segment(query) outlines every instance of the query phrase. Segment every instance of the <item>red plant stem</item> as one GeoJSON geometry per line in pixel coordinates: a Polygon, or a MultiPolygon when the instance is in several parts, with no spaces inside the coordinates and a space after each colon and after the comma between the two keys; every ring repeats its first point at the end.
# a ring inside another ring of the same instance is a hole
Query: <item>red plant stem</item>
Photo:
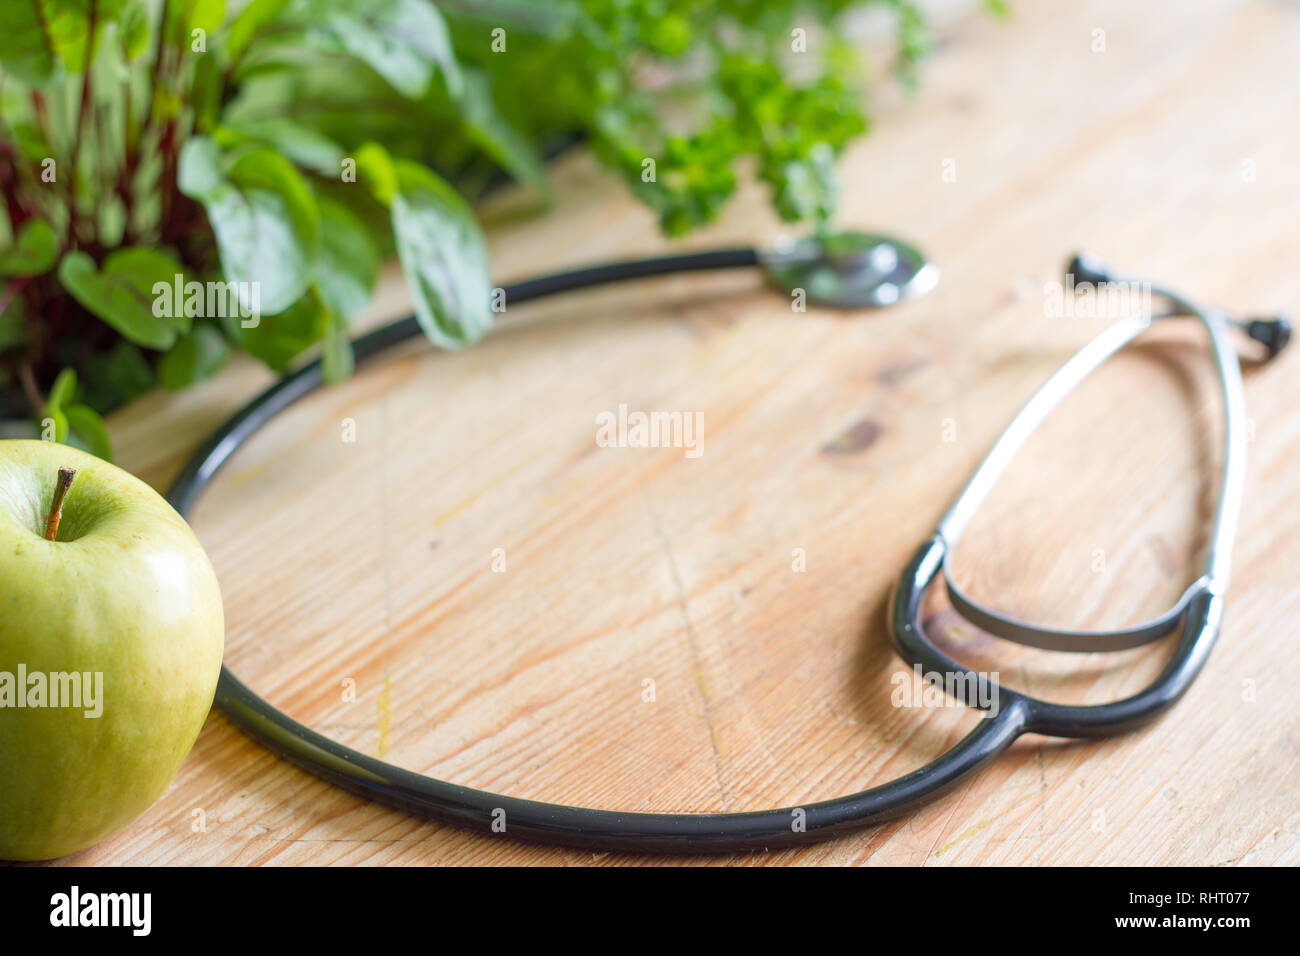
{"type": "Polygon", "coordinates": [[[168,20],[169,3],[164,2],[161,6],[161,10],[158,31],[158,43],[152,68],[147,101],[145,110],[141,117],[141,143],[143,144],[146,133],[153,127],[153,112],[156,90],[161,78],[164,55],[166,47],[166,32],[168,20]]]}
{"type": "Polygon", "coordinates": [[[19,369],[19,379],[26,397],[32,408],[33,414],[43,414],[45,406],[44,400],[36,383],[30,363],[24,362],[19,369]]]}
{"type": "Polygon", "coordinates": [[[16,234],[19,229],[33,213],[21,201],[18,196],[19,186],[20,166],[14,163],[16,149],[10,142],[0,142],[0,186],[3,190],[6,209],[10,222],[11,232],[16,234]]]}
{"type": "Polygon", "coordinates": [[[166,234],[168,221],[173,207],[173,192],[175,179],[173,175],[173,162],[175,154],[175,138],[176,126],[174,121],[169,121],[162,131],[159,143],[159,150],[162,157],[162,168],[159,176],[158,185],[161,200],[160,233],[166,234]]]}
{"type": "Polygon", "coordinates": [[[72,143],[69,175],[70,183],[70,200],[67,239],[67,248],[74,248],[76,241],[76,229],[78,221],[75,192],[75,185],[81,142],[85,134],[85,128],[91,100],[91,83],[95,36],[97,28],[98,0],[91,0],[88,24],[89,28],[87,37],[84,69],[78,114],[72,143]]]}
{"type": "MultiPolygon", "coordinates": [[[[32,91],[30,95],[35,115],[43,136],[52,152],[55,148],[54,128],[50,120],[44,95],[39,91],[32,91]]],[[[66,187],[66,199],[69,209],[69,215],[71,220],[75,203],[74,187],[75,175],[64,175],[63,180],[66,187]]]]}
{"type": "Polygon", "coordinates": [[[22,290],[26,284],[30,281],[30,277],[20,277],[11,281],[0,297],[0,316],[2,316],[13,300],[22,290]]]}
{"type": "Polygon", "coordinates": [[[33,90],[30,95],[31,100],[38,124],[47,143],[53,148],[54,144],[53,130],[49,118],[48,111],[43,94],[39,91],[33,90]]]}

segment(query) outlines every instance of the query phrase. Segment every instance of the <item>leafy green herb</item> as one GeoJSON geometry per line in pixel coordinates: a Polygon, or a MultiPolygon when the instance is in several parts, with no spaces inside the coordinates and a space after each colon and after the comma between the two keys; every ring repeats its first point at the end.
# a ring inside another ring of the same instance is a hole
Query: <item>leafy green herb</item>
{"type": "Polygon", "coordinates": [[[329,312],[314,293],[309,293],[279,314],[261,317],[255,324],[247,324],[238,316],[225,316],[223,326],[228,336],[239,346],[277,372],[287,371],[295,360],[314,344],[322,341],[329,324],[329,312]]]}
{"type": "Polygon", "coordinates": [[[254,148],[240,153],[223,175],[214,150],[203,137],[189,140],[180,157],[180,189],[184,194],[203,203],[217,243],[226,280],[238,284],[241,306],[274,314],[291,305],[308,289],[320,243],[319,215],[311,189],[291,162],[270,148],[254,148]],[[252,288],[260,289],[257,303],[252,300],[252,288]]]}
{"type": "MultiPolygon", "coordinates": [[[[743,169],[768,186],[774,210],[783,218],[824,228],[836,209],[836,155],[867,127],[858,59],[840,33],[856,9],[876,5],[892,11],[898,27],[896,74],[908,81],[928,44],[920,13],[910,0],[725,0],[702,7],[688,0],[552,0],[546,3],[407,0],[5,0],[0,6],[0,414],[50,418],[61,437],[108,455],[100,414],[158,384],[177,390],[212,375],[239,349],[280,371],[318,351],[328,381],[344,380],[354,367],[348,326],[370,301],[382,257],[397,254],[426,336],[442,348],[463,347],[485,334],[492,320],[487,253],[469,204],[503,173],[548,196],[543,155],[579,137],[656,212],[666,233],[679,235],[713,219],[734,193],[743,169]]],[[[1005,14],[1004,0],[986,0],[993,13],[1005,14]]]]}
{"type": "Polygon", "coordinates": [[[74,402],[78,391],[77,377],[73,369],[64,369],[57,377],[43,405],[42,414],[45,420],[52,423],[54,428],[54,440],[74,444],[108,461],[112,460],[112,445],[102,418],[96,411],[86,405],[74,402]]]}
{"type": "Polygon", "coordinates": [[[0,253],[0,274],[12,276],[30,276],[37,275],[50,269],[58,259],[58,243],[52,228],[46,220],[34,219],[25,223],[18,234],[13,248],[0,253]]]}
{"type": "Polygon", "coordinates": [[[86,252],[76,251],[68,253],[60,264],[58,275],[64,287],[83,307],[92,312],[130,341],[150,348],[162,350],[170,347],[179,334],[188,330],[189,321],[183,309],[162,311],[155,307],[158,297],[155,287],[173,287],[179,270],[178,264],[162,251],[141,247],[114,250],[106,259],[101,269],[86,252]]]}
{"type": "Polygon", "coordinates": [[[168,390],[176,391],[196,382],[210,377],[222,368],[230,356],[230,346],[218,328],[208,324],[199,324],[188,334],[182,337],[162,358],[158,366],[159,383],[168,390]]]}
{"type": "Polygon", "coordinates": [[[321,240],[318,257],[314,271],[316,287],[325,303],[338,315],[344,317],[358,314],[368,304],[379,271],[380,257],[363,221],[340,202],[322,197],[318,202],[321,225],[321,240]]]}
{"type": "Polygon", "coordinates": [[[354,354],[348,338],[346,325],[337,314],[330,314],[327,327],[322,358],[323,377],[327,383],[334,384],[347,379],[351,375],[354,365],[354,354]]]}
{"type": "Polygon", "coordinates": [[[429,339],[442,347],[454,348],[475,342],[489,329],[492,317],[485,245],[472,212],[452,187],[430,170],[411,161],[397,160],[388,167],[378,161],[370,168],[382,168],[378,196],[390,207],[398,255],[415,299],[416,316],[429,339]]]}

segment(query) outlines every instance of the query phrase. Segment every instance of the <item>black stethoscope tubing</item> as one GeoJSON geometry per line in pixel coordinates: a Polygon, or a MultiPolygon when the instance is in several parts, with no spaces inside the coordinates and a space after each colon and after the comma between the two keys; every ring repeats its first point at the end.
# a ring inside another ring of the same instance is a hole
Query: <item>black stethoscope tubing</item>
{"type": "MultiPolygon", "coordinates": [[[[924,767],[879,786],[826,801],[755,812],[679,814],[624,812],[576,807],[515,798],[452,784],[399,768],[342,745],[291,719],[251,690],[223,665],[214,701],[236,725],[280,755],[321,778],[364,797],[440,821],[506,837],[604,851],[700,853],[783,847],[823,840],[899,816],[942,793],[1006,750],[1023,732],[1061,736],[1103,736],[1131,729],[1154,718],[1182,694],[1205,660],[1217,631],[1223,603],[1220,594],[1205,594],[1189,605],[1180,643],[1158,679],[1138,695],[1108,704],[1079,707],[1052,704],[1000,687],[996,713],[988,712],[958,744],[924,767]]],[[[290,374],[255,397],[212,435],[183,468],[168,493],[168,500],[184,517],[232,454],[274,416],[324,383],[319,358],[290,374]]],[[[523,281],[505,288],[505,300],[511,304],[608,283],[692,271],[750,267],[760,264],[760,254],[754,249],[730,249],[604,265],[523,281]]],[[[925,634],[921,622],[921,599],[943,563],[944,542],[938,536],[921,545],[890,601],[890,631],[902,657],[930,672],[971,673],[937,648],[925,634]]],[[[421,334],[413,315],[356,339],[354,351],[358,364],[421,334]]],[[[974,692],[963,702],[977,707],[989,697],[974,692]]]]}

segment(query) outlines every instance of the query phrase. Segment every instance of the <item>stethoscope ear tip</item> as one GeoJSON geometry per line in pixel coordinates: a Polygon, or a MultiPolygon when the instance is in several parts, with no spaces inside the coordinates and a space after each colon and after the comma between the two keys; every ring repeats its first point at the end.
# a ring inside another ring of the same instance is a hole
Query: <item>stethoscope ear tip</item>
{"type": "MultiPolygon", "coordinates": [[[[1243,330],[1251,339],[1264,346],[1266,353],[1262,361],[1270,361],[1288,346],[1292,335],[1292,321],[1286,316],[1242,320],[1227,315],[1228,322],[1243,330]]],[[[1091,254],[1080,252],[1070,258],[1064,270],[1067,278],[1076,288],[1083,283],[1098,285],[1118,281],[1107,264],[1091,254]]],[[[1180,313],[1190,308],[1186,301],[1175,299],[1175,304],[1181,306],[1180,313]]],[[[1161,294],[1169,297],[1169,293],[1157,290],[1161,294]]]]}
{"type": "Polygon", "coordinates": [[[1243,327],[1250,338],[1264,345],[1267,350],[1267,359],[1272,359],[1289,344],[1292,334],[1292,323],[1286,315],[1272,318],[1259,318],[1247,320],[1243,327]]]}
{"type": "Polygon", "coordinates": [[[1084,252],[1078,252],[1070,259],[1064,270],[1067,277],[1072,277],[1073,284],[1086,283],[1097,285],[1110,282],[1112,278],[1110,268],[1105,262],[1094,256],[1084,252]]]}

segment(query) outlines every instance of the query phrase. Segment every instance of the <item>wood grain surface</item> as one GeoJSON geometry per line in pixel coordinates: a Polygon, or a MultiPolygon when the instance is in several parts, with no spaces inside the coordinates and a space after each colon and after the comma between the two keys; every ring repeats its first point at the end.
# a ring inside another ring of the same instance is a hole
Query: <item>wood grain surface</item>
{"type": "MultiPolygon", "coordinates": [[[[1164,7],[1089,1],[1072,5],[1021,3],[1006,23],[971,9],[941,19],[939,43],[912,98],[883,80],[874,86],[876,130],[845,156],[842,226],[898,233],[920,244],[944,270],[937,292],[879,314],[798,313],[749,273],[688,276],[603,290],[510,309],[511,327],[456,355],[413,343],[282,414],[236,456],[192,516],[221,580],[228,618],[227,663],[250,686],[297,719],[350,746],[443,779],[521,797],[635,811],[739,811],[807,803],[873,786],[920,766],[964,736],[977,718],[963,707],[894,707],[894,676],[907,670],[887,643],[882,608],[896,575],[1011,416],[1058,365],[1110,319],[1050,316],[1044,289],[1080,247],[1249,315],[1299,305],[1300,85],[1291,82],[1300,45],[1300,7],[1280,2],[1193,2],[1164,7]],[[703,414],[703,451],[598,447],[595,416],[619,407],[703,414]]],[[[1298,639],[1300,544],[1300,349],[1245,374],[1252,430],[1246,498],[1224,633],[1204,673],[1181,704],[1147,730],[1099,743],[1025,738],[988,770],[911,817],[798,851],[703,858],[710,864],[1300,864],[1298,639]]],[[[1030,620],[1090,627],[1118,626],[1163,610],[1197,574],[1217,490],[1219,397],[1196,325],[1173,322],[1103,368],[1033,437],[955,553],[958,579],[975,597],[1030,620]]],[[[66,861],[77,864],[605,864],[666,860],[539,847],[426,822],[343,793],[277,759],[214,712],[170,791],[126,831],[66,861]]],[[[500,280],[666,248],[650,215],[580,151],[556,163],[557,206],[540,212],[523,191],[502,193],[482,210],[500,280]]],[[[962,661],[1052,701],[1100,703],[1137,691],[1169,657],[1170,643],[1113,655],[1063,655],[1019,649],[964,625],[932,594],[932,623],[962,661]]],[[[121,463],[163,489],[204,436],[271,378],[242,360],[192,391],[148,396],[111,421],[121,463]]],[[[749,189],[691,247],[773,240],[782,232],[759,190],[749,189]]],[[[364,325],[405,313],[408,301],[390,272],[364,325]]]]}

